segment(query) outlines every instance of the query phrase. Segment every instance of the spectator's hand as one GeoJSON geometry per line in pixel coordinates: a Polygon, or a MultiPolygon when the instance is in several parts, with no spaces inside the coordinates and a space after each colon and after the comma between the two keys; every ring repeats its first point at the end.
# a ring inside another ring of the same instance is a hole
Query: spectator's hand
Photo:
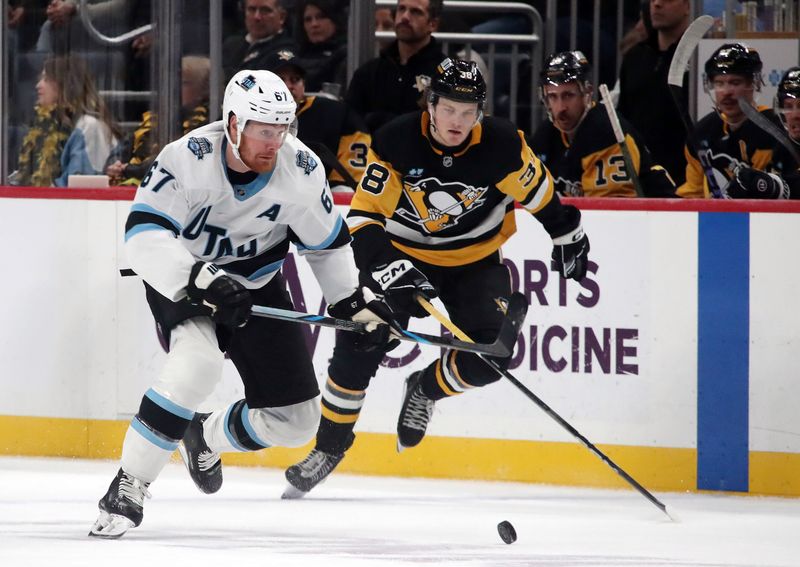
{"type": "Polygon", "coordinates": [[[118,160],[107,167],[105,173],[110,177],[114,179],[121,179],[124,177],[124,173],[127,163],[123,163],[118,160]]]}
{"type": "Polygon", "coordinates": [[[151,50],[153,41],[152,33],[147,33],[136,38],[132,41],[131,46],[134,57],[139,58],[144,58],[148,56],[151,50]]]}
{"type": "Polygon", "coordinates": [[[414,317],[423,318],[428,315],[427,311],[418,303],[415,296],[419,294],[429,300],[437,296],[436,290],[423,273],[418,270],[409,260],[403,259],[373,267],[371,271],[373,279],[378,283],[383,291],[386,302],[394,311],[408,314],[414,317]]]}
{"type": "Polygon", "coordinates": [[[728,195],[733,198],[742,199],[788,199],[790,191],[788,185],[778,174],[769,173],[743,165],[738,165],[735,170],[733,178],[727,188],[728,195]]]}
{"type": "Polygon", "coordinates": [[[8,14],[8,28],[15,28],[19,26],[24,18],[25,8],[22,6],[15,7],[9,7],[8,14]]]}
{"type": "Polygon", "coordinates": [[[190,274],[189,282],[186,289],[188,298],[193,303],[210,305],[214,310],[213,317],[217,323],[233,327],[240,327],[245,325],[251,313],[252,305],[252,298],[250,292],[241,284],[232,278],[224,271],[212,263],[199,261],[193,267],[190,274]]]}
{"type": "Polygon", "coordinates": [[[553,239],[552,268],[558,271],[564,279],[573,279],[580,282],[585,276],[588,265],[588,254],[590,250],[590,244],[580,224],[573,231],[553,239]]]}
{"type": "Polygon", "coordinates": [[[367,332],[362,336],[357,338],[355,342],[356,347],[365,351],[370,351],[378,349],[388,352],[399,344],[398,337],[402,328],[389,307],[383,302],[379,300],[368,287],[358,289],[350,296],[329,307],[328,312],[334,317],[365,323],[367,332]]]}
{"type": "Polygon", "coordinates": [[[67,24],[72,17],[77,11],[76,5],[70,2],[63,0],[52,0],[46,9],[47,19],[55,26],[61,26],[67,24]]]}

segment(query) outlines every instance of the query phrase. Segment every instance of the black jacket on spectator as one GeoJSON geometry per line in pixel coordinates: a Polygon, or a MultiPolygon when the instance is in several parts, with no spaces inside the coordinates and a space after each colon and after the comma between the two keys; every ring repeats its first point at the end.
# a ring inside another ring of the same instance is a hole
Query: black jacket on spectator
{"type": "MultiPolygon", "coordinates": [[[[655,36],[632,47],[623,58],[620,70],[620,94],[618,106],[619,113],[626,118],[642,136],[655,161],[667,170],[677,185],[683,184],[685,178],[686,160],[684,154],[686,134],[682,121],[671,95],[667,81],[668,70],[677,44],[673,44],[665,51],[659,51],[657,40],[655,36]]],[[[683,102],[684,108],[688,108],[688,75],[684,75],[683,102]]]]}
{"type": "Polygon", "coordinates": [[[226,83],[237,72],[244,69],[261,70],[266,69],[265,60],[269,54],[285,48],[296,53],[297,49],[293,40],[283,30],[281,32],[263,40],[251,44],[242,36],[231,37],[225,40],[222,51],[222,57],[226,83]]]}
{"type": "Polygon", "coordinates": [[[347,52],[344,37],[337,37],[325,42],[316,44],[306,43],[297,55],[305,72],[305,85],[308,92],[321,92],[323,82],[336,83],[344,86],[346,79],[346,62],[347,52]]]}
{"type": "Polygon", "coordinates": [[[420,100],[429,81],[435,75],[436,67],[446,57],[435,38],[431,38],[430,43],[410,58],[404,66],[400,64],[398,46],[396,40],[380,52],[380,56],[367,62],[356,70],[351,80],[345,100],[356,112],[364,118],[371,132],[398,115],[420,109],[420,100]]]}

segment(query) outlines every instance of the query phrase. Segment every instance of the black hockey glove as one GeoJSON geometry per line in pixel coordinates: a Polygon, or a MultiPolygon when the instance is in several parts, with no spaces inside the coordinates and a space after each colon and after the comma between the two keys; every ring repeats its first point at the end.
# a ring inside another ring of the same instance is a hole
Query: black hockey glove
{"type": "Polygon", "coordinates": [[[216,265],[200,261],[196,263],[191,270],[187,291],[188,298],[193,303],[209,305],[214,310],[213,317],[217,323],[233,327],[241,327],[246,323],[250,316],[252,305],[252,299],[249,291],[216,265]]]}
{"type": "Polygon", "coordinates": [[[333,317],[365,323],[368,332],[357,337],[354,344],[359,350],[370,351],[378,349],[388,352],[399,345],[398,335],[403,329],[388,306],[377,298],[373,292],[366,286],[358,289],[350,296],[329,307],[328,312],[333,317]]]}
{"type": "Polygon", "coordinates": [[[568,233],[553,239],[552,268],[558,271],[563,278],[579,281],[585,277],[588,265],[588,255],[590,248],[589,241],[584,232],[580,223],[575,229],[568,233]]]}
{"type": "Polygon", "coordinates": [[[733,178],[726,189],[731,198],[742,199],[789,199],[790,189],[786,182],[778,175],[751,168],[745,165],[740,165],[735,169],[733,178]]]}
{"type": "Polygon", "coordinates": [[[437,296],[436,290],[423,274],[408,259],[402,259],[373,267],[371,271],[374,279],[380,286],[383,291],[386,302],[394,311],[408,314],[414,317],[425,318],[428,314],[415,298],[416,293],[429,300],[437,296]]]}

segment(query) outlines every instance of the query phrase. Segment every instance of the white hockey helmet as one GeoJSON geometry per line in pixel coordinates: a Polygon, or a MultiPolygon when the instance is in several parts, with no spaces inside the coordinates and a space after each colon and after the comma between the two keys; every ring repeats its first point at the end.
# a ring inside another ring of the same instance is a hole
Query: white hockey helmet
{"type": "Polygon", "coordinates": [[[296,104],[284,81],[274,73],[264,70],[243,70],[236,73],[227,84],[223,102],[223,119],[225,123],[225,134],[236,158],[241,160],[238,150],[246,124],[249,120],[272,124],[286,124],[293,135],[296,131],[296,104]],[[231,113],[237,117],[237,143],[232,142],[228,127],[231,113]]]}

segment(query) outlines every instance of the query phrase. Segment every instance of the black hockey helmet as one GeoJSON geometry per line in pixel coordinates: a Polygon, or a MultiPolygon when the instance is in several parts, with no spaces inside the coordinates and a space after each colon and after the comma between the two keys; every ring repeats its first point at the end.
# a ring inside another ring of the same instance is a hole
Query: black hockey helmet
{"type": "Polygon", "coordinates": [[[706,79],[710,81],[718,75],[727,74],[741,75],[752,79],[754,83],[760,84],[761,80],[762,61],[757,51],[750,47],[740,43],[728,43],[719,47],[705,63],[705,71],[706,79]]]}
{"type": "Polygon", "coordinates": [[[576,50],[574,51],[566,51],[555,53],[548,57],[540,74],[541,85],[561,85],[573,81],[579,82],[582,86],[590,82],[591,71],[588,60],[581,51],[576,50]]]}
{"type": "Polygon", "coordinates": [[[432,82],[430,92],[430,102],[435,105],[440,97],[467,103],[478,103],[478,107],[482,110],[486,97],[486,83],[476,63],[459,59],[446,58],[437,66],[437,73],[432,82]]]}
{"type": "Polygon", "coordinates": [[[800,66],[796,67],[792,67],[785,72],[780,81],[777,88],[776,99],[781,107],[786,99],[789,98],[800,99],[800,66]]]}
{"type": "MultiPolygon", "coordinates": [[[[778,116],[785,129],[789,131],[785,107],[787,99],[792,99],[800,101],[800,66],[790,68],[786,71],[779,82],[776,94],[773,103],[773,110],[778,116]]],[[[795,141],[800,144],[800,139],[795,141]]]]}

